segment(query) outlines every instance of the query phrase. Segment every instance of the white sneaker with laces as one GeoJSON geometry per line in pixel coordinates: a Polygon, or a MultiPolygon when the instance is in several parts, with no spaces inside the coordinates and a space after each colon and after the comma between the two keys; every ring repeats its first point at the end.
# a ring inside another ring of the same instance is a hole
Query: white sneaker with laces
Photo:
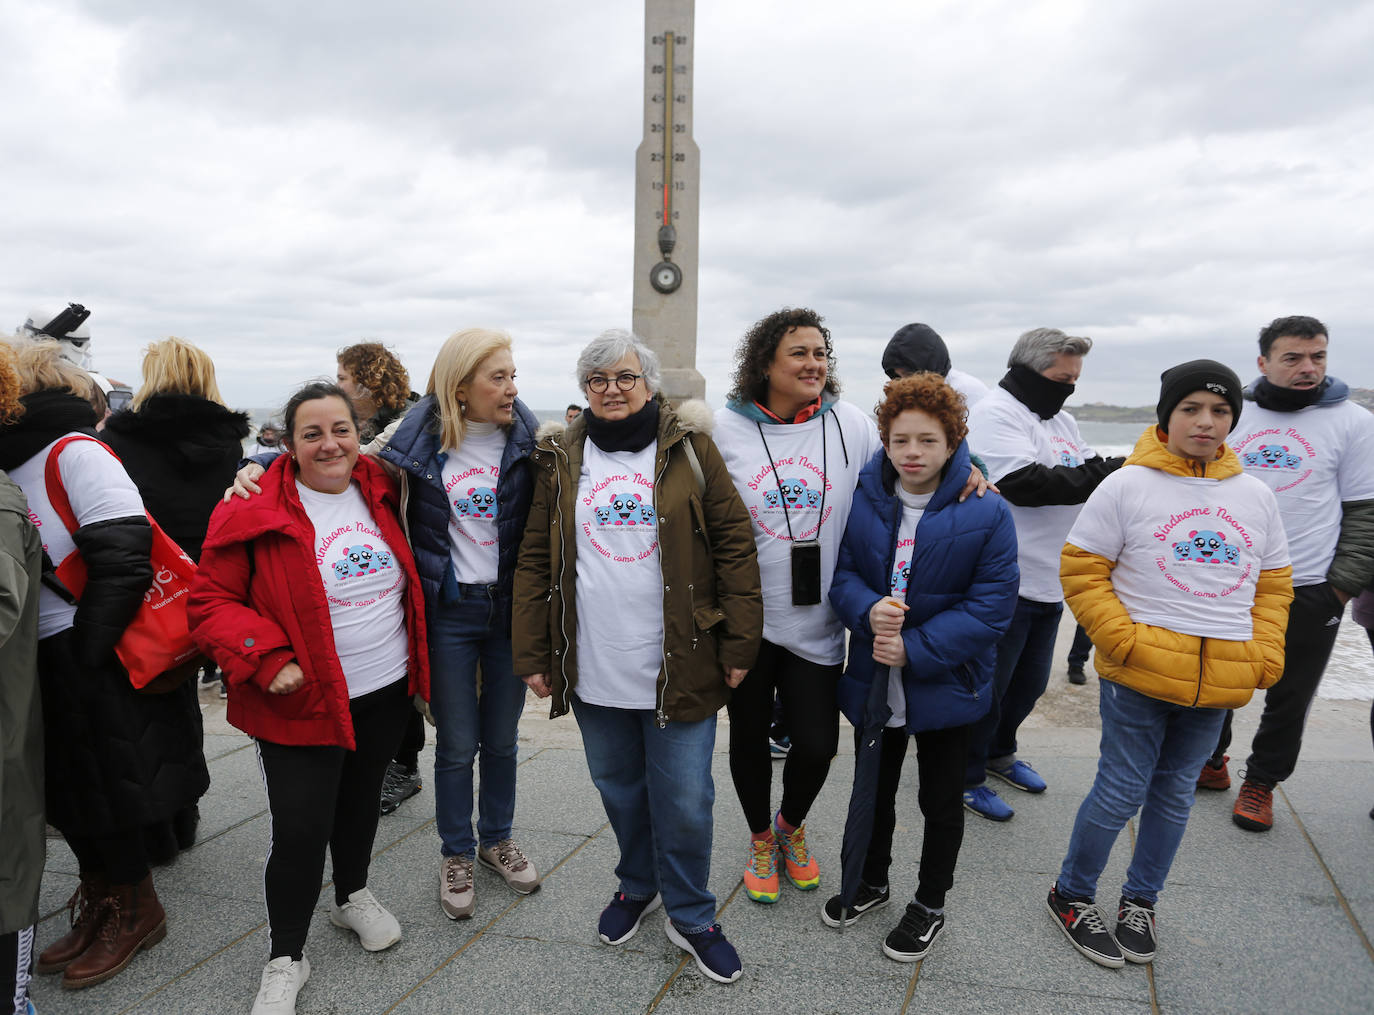
{"type": "Polygon", "coordinates": [[[348,902],[341,906],[335,904],[331,910],[331,922],[336,926],[354,931],[358,936],[363,948],[373,952],[387,949],[401,940],[402,932],[399,924],[395,917],[381,905],[367,888],[362,888],[348,897],[348,902]]]}
{"type": "Polygon", "coordinates": [[[296,999],[299,991],[309,978],[311,969],[306,958],[294,962],[289,956],[282,956],[267,962],[262,975],[260,987],[250,1015],[293,1015],[296,1011],[296,999]]]}

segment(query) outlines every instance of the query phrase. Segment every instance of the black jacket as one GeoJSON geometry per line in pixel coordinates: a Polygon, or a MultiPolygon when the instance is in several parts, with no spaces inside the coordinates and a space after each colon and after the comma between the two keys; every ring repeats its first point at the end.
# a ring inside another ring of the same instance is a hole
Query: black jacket
{"type": "Polygon", "coordinates": [[[122,460],[126,470],[137,486],[148,511],[168,535],[196,561],[199,557],[210,514],[233,477],[242,454],[242,442],[250,432],[247,415],[229,410],[212,401],[192,395],[162,394],[150,397],[138,411],[124,410],[111,417],[101,436],[122,460]]]}

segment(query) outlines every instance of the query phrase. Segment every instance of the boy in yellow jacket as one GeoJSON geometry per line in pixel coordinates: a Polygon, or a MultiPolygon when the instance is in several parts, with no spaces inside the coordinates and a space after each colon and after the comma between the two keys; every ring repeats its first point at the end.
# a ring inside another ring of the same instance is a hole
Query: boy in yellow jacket
{"type": "Polygon", "coordinates": [[[1282,673],[1287,612],[1293,595],[1286,537],[1273,494],[1262,482],[1243,473],[1238,457],[1224,442],[1241,410],[1241,385],[1233,371],[1213,360],[1195,360],[1163,372],[1157,422],[1142,435],[1124,466],[1089,497],[1062,550],[1061,575],[1067,602],[1096,647],[1100,688],[1101,756],[1095,781],[1079,810],[1058,880],[1048,895],[1049,912],[1074,947],[1094,962],[1111,967],[1152,961],[1156,948],[1154,907],[1182,838],[1194,798],[1198,766],[1211,753],[1226,710],[1246,704],[1256,688],[1269,688],[1282,673]],[[1120,830],[1141,809],[1135,848],[1111,932],[1094,904],[1098,879],[1120,830]]]}

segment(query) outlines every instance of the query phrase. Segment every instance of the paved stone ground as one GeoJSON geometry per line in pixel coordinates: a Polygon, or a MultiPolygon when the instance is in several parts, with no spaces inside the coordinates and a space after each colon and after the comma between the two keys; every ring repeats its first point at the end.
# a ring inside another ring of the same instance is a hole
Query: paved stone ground
{"type": "MultiPolygon", "coordinates": [[[[745,976],[729,987],[707,981],[665,937],[656,916],[624,948],[606,948],[595,937],[596,916],[612,892],[616,847],[582,757],[579,733],[570,718],[551,722],[532,696],[522,726],[516,837],[546,874],[542,890],[522,899],[479,867],[476,918],[457,924],[444,919],[435,899],[439,862],[429,781],[433,746],[421,757],[427,788],[380,824],[370,886],[402,922],[406,938],[390,951],[370,955],[328,921],[329,891],[322,894],[307,950],[314,972],[298,1003],[299,1013],[632,1013],[755,1012],[777,1007],[796,1012],[1231,1012],[1370,1012],[1374,1007],[1374,763],[1367,702],[1316,702],[1299,771],[1276,795],[1276,828],[1262,836],[1240,830],[1228,819],[1235,791],[1201,795],[1159,909],[1160,954],[1152,966],[1105,970],[1078,956],[1055,928],[1043,904],[1097,760],[1096,680],[1080,688],[1066,684],[1062,663],[1024,734],[1023,753],[1051,784],[1038,798],[1006,790],[1017,816],[1001,825],[970,815],[944,933],[925,962],[908,966],[885,959],[880,942],[900,913],[895,904],[840,933],[821,924],[818,907],[836,885],[839,848],[853,767],[848,735],[808,823],[809,839],[823,866],[820,892],[789,891],[771,908],[752,904],[739,888],[746,833],[727,770],[728,724],[721,719],[716,758],[715,863],[711,878],[723,926],[745,960],[745,976]]],[[[260,879],[269,835],[264,795],[251,744],[223,721],[223,707],[212,692],[202,692],[213,785],[203,802],[200,843],[154,877],[169,917],[169,936],[112,981],[82,992],[62,992],[57,977],[40,977],[33,993],[41,1013],[247,1013],[268,951],[260,879]]],[[[51,839],[41,907],[40,948],[65,931],[65,900],[76,885],[74,861],[60,839],[51,839]]],[[[921,821],[912,787],[903,786],[893,893],[901,899],[913,890],[921,821]]],[[[1122,834],[1101,884],[1102,901],[1112,906],[1131,851],[1133,827],[1122,834]]],[[[1260,710],[1258,699],[1237,716],[1235,752],[1244,756],[1260,710]]]]}

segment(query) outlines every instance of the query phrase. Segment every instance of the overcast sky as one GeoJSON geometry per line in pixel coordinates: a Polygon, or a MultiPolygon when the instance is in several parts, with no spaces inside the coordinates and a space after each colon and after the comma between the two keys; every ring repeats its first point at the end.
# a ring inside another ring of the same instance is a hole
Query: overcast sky
{"type": "MultiPolygon", "coordinates": [[[[1318,315],[1332,331],[1332,373],[1374,387],[1374,3],[1160,0],[1101,2],[700,2],[695,24],[695,132],[702,164],[699,360],[711,402],[721,404],[736,342],[754,320],[784,305],[814,306],[832,329],[847,397],[868,408],[878,395],[880,350],[898,325],[923,320],[945,336],[957,365],[995,383],[1017,334],[1049,325],[1096,340],[1074,402],[1153,403],[1162,367],[1208,354],[1252,376],[1257,328],[1278,315],[1318,315]]],[[[368,337],[394,345],[422,390],[436,349],[452,330],[481,324],[513,333],[523,399],[534,408],[559,407],[577,394],[570,371],[578,348],[602,329],[631,324],[634,158],[642,127],[643,6],[635,0],[568,2],[196,0],[50,0],[0,5],[8,59],[0,68],[0,133],[8,140],[0,167],[0,330],[17,326],[34,306],[88,305],[97,368],[136,385],[142,346],[175,333],[212,352],[227,401],[240,407],[277,405],[301,379],[333,371],[335,350],[368,337]]]]}

